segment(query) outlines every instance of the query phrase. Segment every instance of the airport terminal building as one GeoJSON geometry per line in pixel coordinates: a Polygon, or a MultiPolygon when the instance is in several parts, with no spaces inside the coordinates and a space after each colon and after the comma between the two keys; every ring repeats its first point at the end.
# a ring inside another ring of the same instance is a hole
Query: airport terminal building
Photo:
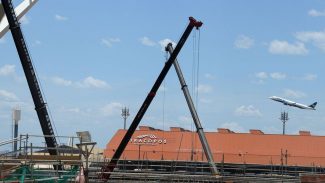
{"type": "MultiPolygon", "coordinates": [[[[325,166],[325,136],[314,136],[308,131],[301,131],[296,135],[266,134],[259,130],[250,130],[249,133],[236,133],[228,129],[220,128],[214,132],[205,132],[206,137],[210,146],[215,163],[245,164],[268,165],[279,165],[309,167],[321,167],[325,166]]],[[[177,127],[170,127],[170,131],[165,131],[147,126],[140,126],[133,135],[121,157],[121,160],[138,160],[160,161],[207,162],[197,133],[177,127]]],[[[104,152],[104,156],[108,159],[112,157],[127,130],[119,129],[108,143],[104,152]]]]}

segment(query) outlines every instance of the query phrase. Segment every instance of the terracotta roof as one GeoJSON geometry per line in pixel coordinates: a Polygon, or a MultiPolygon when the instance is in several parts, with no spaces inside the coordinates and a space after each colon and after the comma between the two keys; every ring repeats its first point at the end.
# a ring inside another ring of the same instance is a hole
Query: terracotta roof
{"type": "MultiPolygon", "coordinates": [[[[235,133],[228,129],[223,129],[219,128],[217,132],[205,132],[206,136],[216,162],[221,162],[223,157],[226,163],[240,163],[263,164],[281,164],[281,159],[291,165],[316,166],[325,166],[325,136],[313,136],[307,131],[301,131],[299,135],[265,134],[259,130],[250,130],[250,133],[235,133]]],[[[140,159],[165,160],[206,161],[199,138],[197,134],[181,128],[172,127],[171,131],[151,130],[150,131],[136,130],[131,140],[127,146],[121,158],[126,159],[139,159],[139,147],[140,149],[140,159]]],[[[118,130],[106,147],[104,154],[107,158],[111,158],[115,151],[126,131],[127,130],[118,130]]]]}

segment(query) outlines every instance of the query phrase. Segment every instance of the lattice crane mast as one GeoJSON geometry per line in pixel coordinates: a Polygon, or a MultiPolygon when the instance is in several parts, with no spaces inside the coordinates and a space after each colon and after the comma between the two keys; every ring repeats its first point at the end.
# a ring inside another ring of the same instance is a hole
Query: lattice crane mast
{"type": "MultiPolygon", "coordinates": [[[[37,114],[41,127],[48,149],[49,155],[58,155],[58,152],[56,148],[58,146],[47,108],[41,92],[40,86],[38,82],[37,78],[27,46],[22,32],[20,26],[20,24],[15,13],[13,5],[11,0],[1,0],[3,7],[5,13],[8,20],[9,25],[20,60],[24,71],[25,75],[33,100],[37,114]]],[[[62,169],[62,167],[58,165],[58,169],[62,169]]]]}

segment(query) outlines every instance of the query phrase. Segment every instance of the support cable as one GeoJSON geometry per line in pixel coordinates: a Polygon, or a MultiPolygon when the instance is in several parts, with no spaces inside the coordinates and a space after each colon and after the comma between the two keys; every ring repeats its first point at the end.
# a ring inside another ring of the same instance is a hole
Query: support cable
{"type": "Polygon", "coordinates": [[[196,109],[198,112],[199,98],[199,89],[198,91],[199,85],[199,81],[200,65],[200,30],[196,30],[198,31],[197,48],[197,65],[196,80],[196,85],[197,89],[196,96],[196,109]]]}
{"type": "MultiPolygon", "coordinates": [[[[196,31],[194,31],[192,36],[193,44],[192,43],[193,48],[192,69],[191,88],[191,93],[195,101],[196,83],[195,85],[196,77],[196,64],[195,60],[196,56],[196,31]]],[[[195,139],[194,134],[194,125],[193,127],[194,121],[192,121],[191,124],[191,156],[190,158],[192,162],[194,159],[193,155],[194,155],[194,144],[195,139]]]]}
{"type": "MultiPolygon", "coordinates": [[[[207,140],[204,133],[199,117],[196,110],[192,99],[186,84],[185,80],[178,62],[176,58],[173,64],[174,66],[180,82],[187,104],[192,116],[199,138],[201,142],[202,147],[204,150],[207,159],[210,165],[211,170],[213,174],[217,175],[218,171],[213,159],[213,156],[207,140]]],[[[170,44],[165,48],[171,53],[173,53],[173,49],[171,44],[170,44]]]]}
{"type": "MultiPolygon", "coordinates": [[[[162,131],[163,129],[163,140],[165,137],[165,132],[164,134],[165,130],[165,109],[166,93],[166,82],[164,79],[163,84],[163,100],[162,105],[163,109],[162,113],[163,111],[162,117],[163,127],[162,131]]],[[[162,143],[162,153],[161,160],[164,160],[164,143],[162,143]]],[[[166,63],[168,59],[168,54],[166,51],[166,63]]]]}
{"type": "Polygon", "coordinates": [[[195,60],[196,56],[196,32],[195,30],[192,37],[193,39],[193,51],[192,66],[192,76],[191,80],[192,78],[191,83],[192,87],[191,88],[191,93],[194,98],[195,96],[195,92],[196,88],[195,84],[196,76],[195,77],[196,69],[196,64],[195,60]]]}

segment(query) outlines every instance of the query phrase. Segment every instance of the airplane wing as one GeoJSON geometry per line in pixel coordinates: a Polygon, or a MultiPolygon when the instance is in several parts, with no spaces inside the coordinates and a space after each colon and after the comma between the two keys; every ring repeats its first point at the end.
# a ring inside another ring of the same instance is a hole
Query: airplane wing
{"type": "MultiPolygon", "coordinates": [[[[21,19],[32,7],[38,0],[25,0],[15,8],[15,12],[17,16],[18,19],[21,19]]],[[[0,4],[0,38],[1,38],[7,33],[9,29],[9,25],[7,20],[1,3],[0,4]]]]}

